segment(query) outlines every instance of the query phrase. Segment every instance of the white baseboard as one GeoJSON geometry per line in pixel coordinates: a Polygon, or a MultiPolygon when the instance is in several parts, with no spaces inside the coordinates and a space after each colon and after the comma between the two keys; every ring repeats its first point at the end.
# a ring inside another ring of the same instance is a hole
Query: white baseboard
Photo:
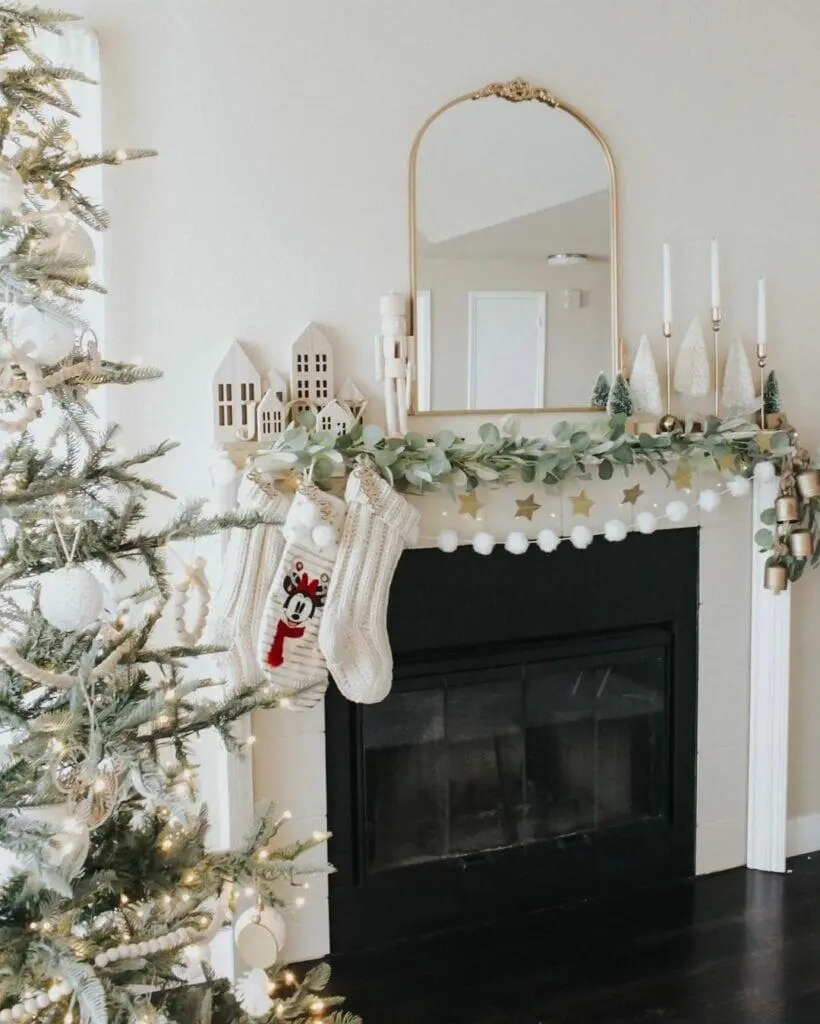
{"type": "Polygon", "coordinates": [[[787,824],[787,856],[798,856],[820,850],[820,814],[812,814],[789,820],[787,824]]]}

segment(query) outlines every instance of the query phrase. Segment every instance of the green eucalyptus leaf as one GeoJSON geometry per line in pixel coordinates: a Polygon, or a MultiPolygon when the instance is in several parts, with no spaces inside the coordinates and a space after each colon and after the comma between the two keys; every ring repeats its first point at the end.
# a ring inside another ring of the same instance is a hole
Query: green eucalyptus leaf
{"type": "Polygon", "coordinates": [[[393,450],[388,448],[382,448],[375,451],[373,458],[376,463],[379,467],[384,468],[391,466],[396,462],[399,457],[397,453],[393,450]]]}
{"type": "Polygon", "coordinates": [[[415,450],[420,450],[424,448],[426,444],[426,440],[422,435],[415,432],[411,432],[405,435],[405,441],[407,446],[415,450]]]}
{"type": "Polygon", "coordinates": [[[374,448],[384,440],[384,433],[379,425],[373,424],[369,424],[363,428],[361,437],[362,443],[368,447],[374,448]]]}
{"type": "Polygon", "coordinates": [[[569,441],[574,431],[573,425],[566,421],[560,421],[553,429],[553,434],[557,442],[561,443],[565,443],[569,441]]]}
{"type": "Polygon", "coordinates": [[[501,435],[497,426],[492,423],[484,423],[479,427],[478,432],[481,441],[486,445],[494,445],[499,443],[501,439],[501,435]]]}
{"type": "Polygon", "coordinates": [[[634,463],[634,455],[630,445],[625,443],[614,449],[612,453],[614,459],[621,463],[628,464],[634,463]]]}
{"type": "Polygon", "coordinates": [[[312,431],[316,425],[316,418],[314,413],[308,409],[303,409],[298,415],[297,422],[307,430],[312,431]]]}
{"type": "Polygon", "coordinates": [[[775,508],[767,508],[761,513],[760,518],[761,522],[769,526],[773,526],[776,520],[775,508]]]}
{"type": "Polygon", "coordinates": [[[612,479],[614,472],[614,468],[612,464],[609,460],[602,460],[598,467],[598,475],[600,479],[606,481],[612,479]]]}
{"type": "Polygon", "coordinates": [[[656,439],[654,436],[647,433],[641,433],[638,439],[640,446],[644,449],[653,451],[656,446],[656,439]]]}
{"type": "Polygon", "coordinates": [[[761,551],[765,551],[772,550],[774,545],[773,535],[771,531],[767,529],[761,529],[756,532],[754,539],[755,542],[761,551]]]}
{"type": "Polygon", "coordinates": [[[771,449],[776,452],[788,450],[790,446],[790,442],[789,435],[784,432],[775,432],[771,438],[771,449]]]}
{"type": "Polygon", "coordinates": [[[582,451],[586,449],[590,442],[589,434],[584,431],[575,431],[570,438],[570,445],[574,451],[582,451]]]}
{"type": "Polygon", "coordinates": [[[479,479],[483,481],[496,481],[499,477],[499,473],[495,470],[487,466],[478,463],[475,468],[475,472],[479,479]]]}
{"type": "Polygon", "coordinates": [[[456,435],[450,430],[445,429],[438,432],[435,436],[435,440],[439,448],[446,451],[455,443],[456,435]]]}
{"type": "Polygon", "coordinates": [[[312,473],[313,477],[316,482],[323,482],[329,480],[333,475],[335,467],[332,461],[325,456],[319,456],[314,462],[312,468],[312,473]]]}
{"type": "Polygon", "coordinates": [[[521,467],[521,478],[524,483],[532,483],[535,477],[535,465],[532,463],[527,463],[521,467]]]}

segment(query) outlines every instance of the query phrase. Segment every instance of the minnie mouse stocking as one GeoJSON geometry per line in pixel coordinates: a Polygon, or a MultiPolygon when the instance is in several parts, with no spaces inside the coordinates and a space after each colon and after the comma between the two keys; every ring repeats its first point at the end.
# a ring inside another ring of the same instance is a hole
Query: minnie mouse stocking
{"type": "Polygon", "coordinates": [[[313,484],[303,484],[295,497],[282,530],[285,541],[285,548],[268,594],[262,616],[258,650],[259,661],[273,687],[281,694],[292,694],[314,687],[316,696],[321,696],[327,685],[327,667],[318,645],[318,633],[346,508],[343,500],[318,490],[313,484]]]}

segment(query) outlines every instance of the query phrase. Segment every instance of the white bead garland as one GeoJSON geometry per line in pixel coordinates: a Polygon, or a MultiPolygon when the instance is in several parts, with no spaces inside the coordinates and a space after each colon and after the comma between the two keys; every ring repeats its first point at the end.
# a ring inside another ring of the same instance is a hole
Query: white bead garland
{"type": "Polygon", "coordinates": [[[23,430],[41,414],[43,407],[42,397],[45,392],[45,384],[39,368],[32,358],[15,351],[12,356],[13,362],[19,365],[25,375],[28,386],[25,410],[21,416],[7,419],[0,417],[0,429],[9,432],[15,432],[23,430]]]}
{"type": "Polygon", "coordinates": [[[172,607],[176,633],[181,644],[189,647],[198,644],[204,632],[210,609],[211,591],[204,571],[206,563],[205,558],[197,557],[191,566],[187,566],[183,578],[175,584],[172,600],[172,607]],[[185,611],[191,590],[199,594],[199,606],[195,622],[190,632],[185,625],[185,611]]]}

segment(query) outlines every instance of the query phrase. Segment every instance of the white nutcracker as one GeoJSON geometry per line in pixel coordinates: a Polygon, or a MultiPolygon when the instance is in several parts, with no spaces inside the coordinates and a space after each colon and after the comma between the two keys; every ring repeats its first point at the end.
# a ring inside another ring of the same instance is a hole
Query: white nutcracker
{"type": "Polygon", "coordinates": [[[407,334],[406,309],[405,296],[395,293],[389,293],[381,298],[381,331],[376,340],[376,376],[378,381],[384,381],[387,435],[394,436],[407,433],[408,428],[407,418],[410,402],[410,386],[414,374],[413,341],[407,334]]]}

